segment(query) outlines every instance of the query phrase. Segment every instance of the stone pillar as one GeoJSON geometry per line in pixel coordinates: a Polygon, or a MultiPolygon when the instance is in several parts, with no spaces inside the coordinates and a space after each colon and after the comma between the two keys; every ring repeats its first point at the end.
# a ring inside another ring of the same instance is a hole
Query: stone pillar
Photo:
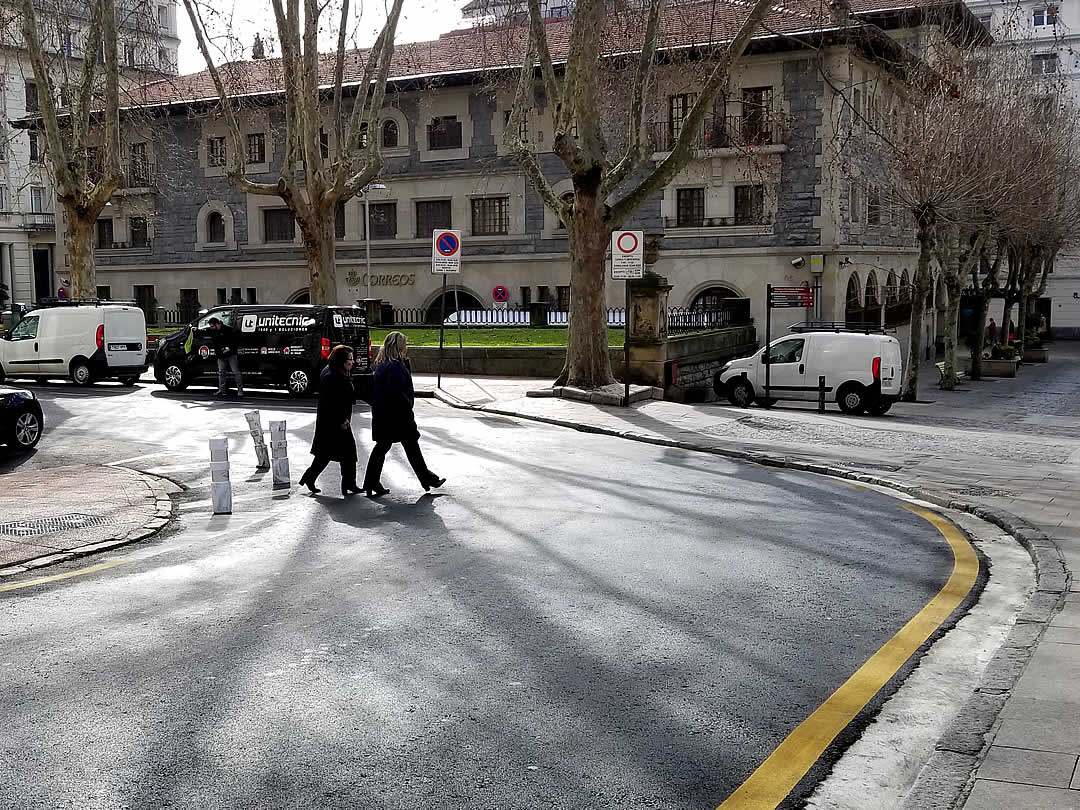
{"type": "Polygon", "coordinates": [[[667,284],[667,279],[652,272],[646,272],[644,278],[630,282],[630,293],[629,332],[631,377],[635,382],[662,387],[665,379],[664,370],[666,359],[668,295],[673,286],[667,284]]]}

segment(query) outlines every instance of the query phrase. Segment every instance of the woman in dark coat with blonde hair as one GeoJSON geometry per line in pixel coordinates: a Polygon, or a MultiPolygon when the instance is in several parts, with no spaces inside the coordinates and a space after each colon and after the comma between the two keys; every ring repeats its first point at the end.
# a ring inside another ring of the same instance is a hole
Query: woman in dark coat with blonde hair
{"type": "Polygon", "coordinates": [[[354,361],[352,348],[338,344],[330,354],[328,363],[320,375],[317,415],[314,438],[311,449],[314,460],[301,478],[299,484],[306,485],[313,494],[320,491],[315,485],[316,479],[332,460],[339,462],[341,467],[341,489],[344,496],[361,492],[356,483],[357,450],[351,427],[352,409],[356,399],[351,379],[351,372],[354,361]]]}
{"type": "Polygon", "coordinates": [[[387,335],[375,361],[372,406],[372,433],[375,444],[368,461],[363,488],[368,496],[374,498],[389,493],[380,480],[385,457],[393,443],[401,443],[412,468],[425,491],[441,486],[445,480],[429,470],[419,446],[420,435],[413,416],[414,394],[411,372],[405,361],[407,353],[407,339],[401,332],[393,331],[387,335]]]}

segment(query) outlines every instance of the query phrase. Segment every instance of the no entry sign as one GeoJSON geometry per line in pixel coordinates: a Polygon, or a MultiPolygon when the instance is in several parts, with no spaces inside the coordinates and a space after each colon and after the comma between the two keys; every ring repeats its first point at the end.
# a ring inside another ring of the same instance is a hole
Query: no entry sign
{"type": "Polygon", "coordinates": [[[460,273],[461,240],[460,231],[452,230],[433,230],[432,274],[453,274],[460,273]]]}
{"type": "Polygon", "coordinates": [[[643,277],[644,255],[643,231],[615,231],[612,235],[612,252],[611,275],[612,279],[619,280],[638,279],[643,277]]]}

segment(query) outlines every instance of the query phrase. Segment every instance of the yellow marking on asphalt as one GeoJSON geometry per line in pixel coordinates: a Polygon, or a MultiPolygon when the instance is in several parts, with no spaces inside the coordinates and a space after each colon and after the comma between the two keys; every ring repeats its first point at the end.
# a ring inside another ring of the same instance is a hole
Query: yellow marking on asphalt
{"type": "Polygon", "coordinates": [[[0,586],[0,592],[11,591],[63,580],[75,577],[82,576],[111,568],[125,563],[127,560],[116,560],[61,574],[38,578],[24,582],[0,586]]]}
{"type": "Polygon", "coordinates": [[[922,517],[936,527],[949,543],[954,559],[952,573],[937,595],[804,721],[789,734],[760,766],[716,810],[773,810],[785,799],[840,733],[967,597],[978,576],[979,562],[972,545],[956,527],[940,515],[918,507],[900,504],[905,508],[922,517]]]}

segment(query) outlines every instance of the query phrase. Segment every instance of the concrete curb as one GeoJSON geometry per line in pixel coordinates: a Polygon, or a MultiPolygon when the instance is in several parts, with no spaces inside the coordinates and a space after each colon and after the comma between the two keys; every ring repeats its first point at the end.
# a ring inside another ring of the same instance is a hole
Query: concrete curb
{"type": "Polygon", "coordinates": [[[1013,513],[873,474],[863,473],[822,462],[807,461],[749,450],[693,443],[485,406],[473,406],[439,390],[435,397],[453,407],[512,417],[650,444],[713,454],[771,467],[815,473],[887,488],[952,510],[969,513],[1004,530],[1028,551],[1036,568],[1036,587],[1006,640],[988,664],[983,679],[940,740],[900,807],[904,810],[949,810],[962,805],[973,783],[975,771],[988,750],[996,730],[998,716],[1024,670],[1052,617],[1062,608],[1070,581],[1059,546],[1044,533],[1013,513]]]}
{"type": "Polygon", "coordinates": [[[175,505],[166,488],[166,479],[161,478],[124,467],[117,467],[135,475],[146,485],[150,493],[148,497],[155,501],[155,515],[139,526],[97,542],[61,552],[41,556],[10,566],[0,569],[0,578],[18,575],[41,568],[130,544],[154,535],[169,525],[175,515],[175,505]]]}

